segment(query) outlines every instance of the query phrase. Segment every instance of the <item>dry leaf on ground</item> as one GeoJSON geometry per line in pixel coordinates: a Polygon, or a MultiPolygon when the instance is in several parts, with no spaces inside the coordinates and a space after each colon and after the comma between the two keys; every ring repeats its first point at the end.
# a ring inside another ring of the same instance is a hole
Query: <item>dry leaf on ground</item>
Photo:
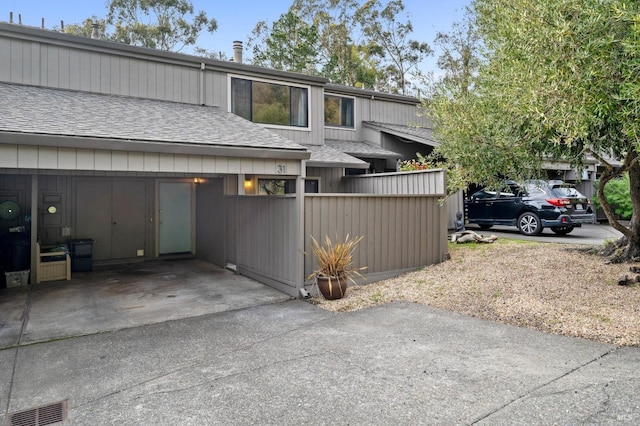
{"type": "Polygon", "coordinates": [[[349,288],[345,298],[335,301],[324,300],[321,296],[309,300],[329,311],[345,312],[399,300],[413,302],[476,317],[568,336],[580,337],[625,346],[640,346],[640,285],[624,286],[618,285],[619,277],[632,274],[628,268],[637,264],[606,264],[602,257],[585,253],[580,246],[522,242],[502,240],[494,244],[450,245],[451,260],[388,280],[349,288]]]}

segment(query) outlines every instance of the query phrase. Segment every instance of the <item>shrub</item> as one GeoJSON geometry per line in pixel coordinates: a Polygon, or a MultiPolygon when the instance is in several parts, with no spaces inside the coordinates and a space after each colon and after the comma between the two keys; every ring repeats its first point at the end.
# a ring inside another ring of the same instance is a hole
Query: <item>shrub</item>
{"type": "MultiPolygon", "coordinates": [[[[620,178],[609,181],[605,186],[604,193],[606,201],[611,207],[617,219],[628,220],[632,217],[633,209],[630,196],[629,179],[628,174],[626,173],[620,178]]],[[[598,208],[602,207],[596,195],[591,202],[598,208]]]]}

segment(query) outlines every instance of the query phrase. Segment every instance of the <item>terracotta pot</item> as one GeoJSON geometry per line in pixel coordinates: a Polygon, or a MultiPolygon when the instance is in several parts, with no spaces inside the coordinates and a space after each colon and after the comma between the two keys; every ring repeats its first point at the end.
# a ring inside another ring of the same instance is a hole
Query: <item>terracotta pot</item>
{"type": "Polygon", "coordinates": [[[328,277],[317,277],[316,279],[319,290],[322,294],[327,300],[334,300],[342,298],[346,293],[348,281],[346,277],[331,277],[331,279],[328,277]]]}

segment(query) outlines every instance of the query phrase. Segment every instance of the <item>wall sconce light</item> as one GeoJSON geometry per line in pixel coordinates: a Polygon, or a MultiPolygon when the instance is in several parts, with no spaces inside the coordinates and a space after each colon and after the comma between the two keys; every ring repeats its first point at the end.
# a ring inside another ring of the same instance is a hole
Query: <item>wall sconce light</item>
{"type": "Polygon", "coordinates": [[[199,184],[203,181],[201,179],[196,177],[196,179],[195,177],[193,181],[194,183],[195,184],[199,184]]]}
{"type": "Polygon", "coordinates": [[[253,184],[252,178],[249,176],[245,176],[244,182],[244,186],[245,190],[251,189],[253,184]]]}

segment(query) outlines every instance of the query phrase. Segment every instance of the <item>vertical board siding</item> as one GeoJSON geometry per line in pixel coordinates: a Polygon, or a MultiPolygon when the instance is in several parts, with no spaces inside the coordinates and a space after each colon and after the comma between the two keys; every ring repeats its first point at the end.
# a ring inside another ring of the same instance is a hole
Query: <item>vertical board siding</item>
{"type": "Polygon", "coordinates": [[[0,167],[7,168],[22,168],[60,170],[91,170],[143,172],[184,173],[249,173],[271,175],[276,174],[276,164],[284,164],[289,175],[296,175],[300,173],[301,165],[300,160],[267,160],[259,158],[243,158],[174,154],[147,153],[132,151],[119,151],[25,145],[11,145],[0,144],[0,167]]]}
{"type": "Polygon", "coordinates": [[[97,93],[140,97],[188,103],[199,103],[199,69],[194,66],[172,64],[102,52],[90,51],[82,49],[0,37],[0,57],[10,58],[6,61],[0,61],[0,80],[14,83],[40,85],[47,87],[87,91],[97,93]]]}
{"type": "Polygon", "coordinates": [[[343,186],[343,169],[339,168],[320,168],[308,167],[306,170],[306,176],[309,178],[320,178],[320,193],[340,193],[345,192],[343,186]]]}
{"type": "Polygon", "coordinates": [[[235,223],[228,223],[235,226],[237,245],[236,249],[237,256],[236,263],[241,272],[245,268],[266,278],[292,287],[295,293],[296,281],[296,254],[298,250],[297,232],[295,231],[297,224],[297,214],[296,201],[295,197],[277,197],[243,196],[232,198],[236,201],[227,215],[235,213],[235,223]]]}
{"type": "MultiPolygon", "coordinates": [[[[365,274],[382,275],[438,263],[445,259],[447,252],[446,221],[446,208],[439,205],[437,196],[412,195],[400,196],[387,196],[358,194],[350,195],[305,195],[305,225],[304,252],[311,253],[311,235],[320,241],[327,235],[332,239],[343,238],[348,234],[352,236],[364,236],[354,259],[354,267],[367,267],[365,274]]],[[[304,263],[305,278],[309,276],[315,267],[312,257],[306,255],[304,263]]]]}
{"type": "Polygon", "coordinates": [[[423,194],[444,196],[446,194],[445,179],[445,175],[442,170],[437,169],[412,172],[386,173],[345,177],[344,182],[345,192],[350,193],[385,194],[407,195],[416,194],[423,194]]]}

